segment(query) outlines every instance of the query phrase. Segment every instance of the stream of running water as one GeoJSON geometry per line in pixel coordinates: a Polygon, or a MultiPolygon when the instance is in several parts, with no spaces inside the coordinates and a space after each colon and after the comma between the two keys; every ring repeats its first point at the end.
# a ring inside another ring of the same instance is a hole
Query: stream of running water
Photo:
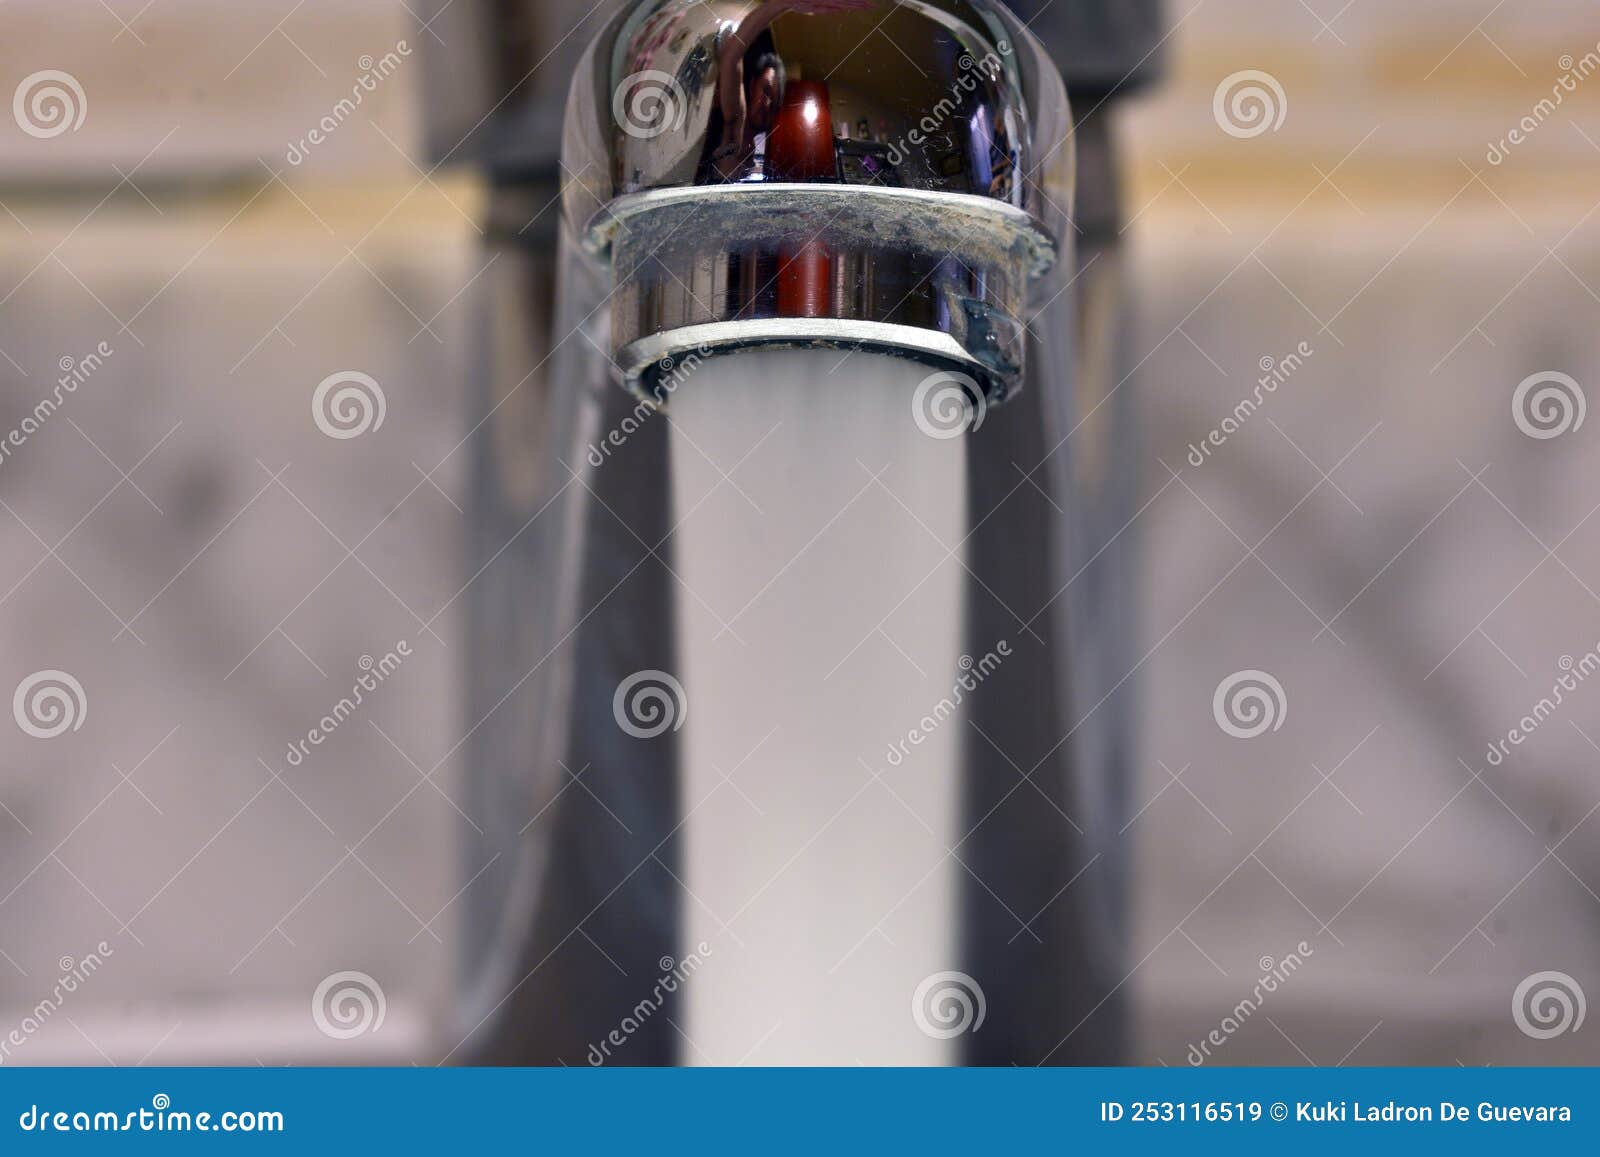
{"type": "Polygon", "coordinates": [[[683,698],[685,953],[700,957],[688,988],[685,1058],[696,1064],[950,1064],[955,1045],[912,1001],[933,976],[958,969],[959,865],[949,851],[959,838],[962,717],[943,711],[962,672],[964,570],[959,545],[967,531],[966,439],[932,437],[913,418],[913,397],[930,372],[924,365],[876,354],[797,349],[712,356],[679,386],[670,402],[683,698]]]}

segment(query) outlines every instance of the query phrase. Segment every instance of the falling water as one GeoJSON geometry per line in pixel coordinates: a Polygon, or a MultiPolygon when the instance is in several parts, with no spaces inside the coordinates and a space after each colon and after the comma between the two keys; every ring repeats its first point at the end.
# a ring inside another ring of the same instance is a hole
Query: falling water
{"type": "Polygon", "coordinates": [[[746,352],[709,358],[674,394],[671,409],[682,671],[686,699],[684,800],[685,953],[707,945],[688,988],[686,1059],[699,1064],[944,1064],[955,1062],[954,1045],[912,1000],[929,976],[957,969],[958,864],[948,850],[960,839],[958,756],[966,723],[942,710],[962,672],[962,540],[966,533],[965,439],[932,437],[913,418],[913,398],[928,368],[882,355],[815,350],[746,352]]]}

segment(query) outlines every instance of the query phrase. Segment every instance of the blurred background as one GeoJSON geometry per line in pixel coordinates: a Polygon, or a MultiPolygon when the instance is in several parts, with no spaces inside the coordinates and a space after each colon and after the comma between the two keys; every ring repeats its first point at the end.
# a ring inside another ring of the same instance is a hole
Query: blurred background
{"type": "MultiPolygon", "coordinates": [[[[0,728],[0,1034],[37,1019],[5,1063],[429,1062],[460,1047],[448,1013],[464,897],[500,853],[462,794],[463,542],[473,303],[495,283],[477,174],[431,162],[424,144],[424,41],[451,35],[449,18],[424,29],[403,0],[8,0],[0,14],[0,92],[55,69],[82,85],[83,124],[53,137],[26,132],[21,111],[0,126],[0,431],[14,431],[0,462],[0,688],[55,670],[75,676],[80,727],[49,741],[0,728]],[[324,437],[306,400],[329,375],[358,371],[382,382],[382,440],[324,437]],[[382,1030],[335,1040],[306,1014],[314,990],[340,969],[376,976],[386,999],[382,1030]],[[291,749],[372,667],[385,675],[309,758],[291,749]],[[317,144],[307,136],[366,77],[364,101],[317,144]],[[91,957],[96,967],[46,1019],[32,1012],[91,957]]],[[[1131,376],[1144,418],[1142,513],[1144,726],[1133,820],[1136,931],[1125,984],[1138,1014],[1137,1062],[1180,1065],[1292,953],[1298,971],[1209,1051],[1218,1064],[1600,1063],[1597,1025],[1538,1040],[1511,1013],[1518,984],[1546,971],[1600,996],[1600,688],[1581,685],[1502,758],[1487,754],[1600,645],[1600,522],[1593,521],[1594,425],[1528,432],[1513,399],[1530,375],[1566,374],[1581,393],[1600,378],[1600,21],[1582,0],[1510,5],[1489,0],[1170,0],[1165,82],[1118,109],[1127,184],[1131,376]],[[1293,726],[1242,743],[1216,725],[1212,692],[1242,668],[1272,673],[1293,726]],[[1268,73],[1281,90],[1275,129],[1227,132],[1218,89],[1244,69],[1268,73]]]]}

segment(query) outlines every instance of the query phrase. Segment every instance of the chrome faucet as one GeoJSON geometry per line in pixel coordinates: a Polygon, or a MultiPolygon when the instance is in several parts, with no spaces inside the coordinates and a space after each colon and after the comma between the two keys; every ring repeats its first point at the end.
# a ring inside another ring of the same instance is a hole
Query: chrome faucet
{"type": "Polygon", "coordinates": [[[1073,191],[1070,121],[1060,77],[1025,32],[996,4],[848,0],[770,0],[764,3],[633,4],[590,49],[573,86],[564,141],[565,214],[587,252],[608,266],[615,292],[610,303],[613,353],[628,382],[648,388],[654,362],[698,349],[824,345],[889,351],[957,370],[977,382],[986,401],[1003,402],[1022,384],[1027,298],[1040,279],[1059,269],[1073,191]]]}
{"type": "MultiPolygon", "coordinates": [[[[960,966],[986,989],[986,1024],[959,1042],[967,1063],[1116,1063],[1125,1049],[1125,873],[1120,831],[1128,746],[1120,606],[1128,597],[1121,552],[1091,555],[1083,528],[1117,522],[1132,493],[1118,464],[1132,449],[1074,393],[1074,123],[1057,69],[1025,26],[993,0],[631,0],[617,8],[575,68],[563,138],[559,228],[529,183],[501,185],[490,208],[503,261],[493,274],[473,513],[468,811],[489,817],[489,839],[505,853],[470,896],[461,1021],[475,1059],[500,1063],[581,1063],[636,1003],[666,957],[682,961],[681,747],[672,733],[643,747],[615,727],[612,693],[637,671],[672,670],[677,652],[666,425],[640,421],[615,464],[592,469],[606,432],[668,400],[686,359],[722,357],[754,347],[864,350],[919,362],[961,384],[969,430],[966,632],[974,655],[1009,637],[1016,653],[971,701],[962,772],[960,966]]],[[[685,1051],[668,1009],[604,1053],[606,1063],[681,1063],[685,1051]]]]}

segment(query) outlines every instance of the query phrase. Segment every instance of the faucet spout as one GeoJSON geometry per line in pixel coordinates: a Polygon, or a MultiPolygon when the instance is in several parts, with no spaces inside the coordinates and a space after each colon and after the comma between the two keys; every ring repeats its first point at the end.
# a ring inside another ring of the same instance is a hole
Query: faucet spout
{"type": "Polygon", "coordinates": [[[985,0],[639,0],[623,9],[592,48],[574,81],[564,141],[564,212],[568,228],[612,281],[611,350],[625,385],[659,401],[663,371],[688,354],[757,346],[868,349],[923,361],[953,373],[987,404],[1006,400],[1022,382],[1028,297],[1059,268],[1067,240],[1073,173],[1068,110],[1059,77],[1036,41],[1001,5],[985,0]]]}

